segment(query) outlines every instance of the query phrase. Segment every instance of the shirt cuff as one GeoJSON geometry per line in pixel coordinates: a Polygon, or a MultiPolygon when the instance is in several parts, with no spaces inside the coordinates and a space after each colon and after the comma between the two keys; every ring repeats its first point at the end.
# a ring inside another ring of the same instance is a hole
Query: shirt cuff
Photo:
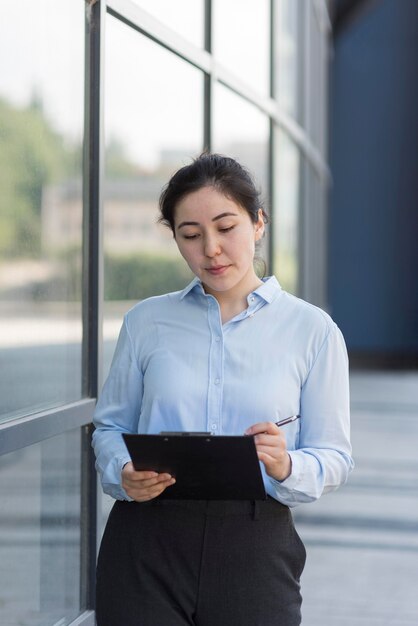
{"type": "Polygon", "coordinates": [[[134,501],[126,492],[123,488],[121,482],[121,474],[123,466],[132,460],[129,456],[124,456],[122,457],[117,457],[114,461],[112,476],[108,476],[112,482],[108,482],[102,481],[102,487],[104,492],[112,497],[117,500],[134,501]]]}

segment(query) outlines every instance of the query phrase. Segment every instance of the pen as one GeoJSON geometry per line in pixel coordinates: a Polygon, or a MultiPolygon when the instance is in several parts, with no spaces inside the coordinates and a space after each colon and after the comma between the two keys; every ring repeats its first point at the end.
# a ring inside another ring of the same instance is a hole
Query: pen
{"type": "MultiPolygon", "coordinates": [[[[288,417],[276,422],[274,422],[275,425],[279,427],[283,426],[287,424],[295,421],[302,417],[299,415],[294,415],[289,417],[288,417]]],[[[246,434],[248,433],[243,433],[246,434]]]]}
{"type": "Polygon", "coordinates": [[[275,423],[276,426],[280,427],[287,424],[295,421],[301,417],[300,415],[294,415],[289,417],[288,417],[275,423]]]}

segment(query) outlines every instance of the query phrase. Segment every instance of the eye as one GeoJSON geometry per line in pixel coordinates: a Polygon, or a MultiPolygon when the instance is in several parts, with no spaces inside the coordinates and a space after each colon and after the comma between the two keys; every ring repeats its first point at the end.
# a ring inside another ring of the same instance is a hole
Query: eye
{"type": "Polygon", "coordinates": [[[219,231],[223,233],[226,233],[231,231],[234,227],[234,225],[233,225],[229,227],[220,228],[219,231]]]}
{"type": "Polygon", "coordinates": [[[191,234],[189,235],[185,234],[184,233],[183,238],[187,240],[192,240],[198,238],[199,235],[197,234],[191,234]]]}

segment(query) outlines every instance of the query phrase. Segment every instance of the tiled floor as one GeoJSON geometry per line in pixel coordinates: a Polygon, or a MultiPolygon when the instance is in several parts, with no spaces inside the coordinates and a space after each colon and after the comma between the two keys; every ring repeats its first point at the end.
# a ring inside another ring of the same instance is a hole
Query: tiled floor
{"type": "Polygon", "coordinates": [[[315,503],[294,509],[296,525],[307,547],[308,559],[302,581],[303,603],[303,626],[417,626],[418,622],[418,373],[390,373],[356,372],[351,375],[353,451],[356,467],[347,484],[336,493],[328,494],[315,503]]]}

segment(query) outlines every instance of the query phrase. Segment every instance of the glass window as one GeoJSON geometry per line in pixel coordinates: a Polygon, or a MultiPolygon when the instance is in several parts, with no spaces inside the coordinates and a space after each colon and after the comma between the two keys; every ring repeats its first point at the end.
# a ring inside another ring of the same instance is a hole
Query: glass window
{"type": "Polygon", "coordinates": [[[203,75],[200,71],[109,15],[107,26],[105,127],[106,143],[104,237],[105,267],[104,350],[106,374],[123,315],[134,302],[149,296],[183,288],[191,278],[191,273],[180,256],[170,231],[156,222],[158,218],[158,200],[162,187],[177,168],[187,163],[203,149],[203,75]]]}
{"type": "Polygon", "coordinates": [[[274,272],[284,289],[294,294],[298,294],[298,267],[299,245],[299,208],[300,186],[300,157],[299,150],[286,133],[276,127],[275,136],[276,154],[274,176],[274,206],[273,223],[274,257],[273,261],[274,272]]]}
{"type": "Polygon", "coordinates": [[[323,308],[327,307],[326,288],[327,228],[326,187],[311,164],[306,163],[306,175],[305,182],[307,190],[306,197],[306,206],[304,212],[304,230],[305,234],[303,267],[304,295],[309,301],[323,308]]]}
{"type": "Polygon", "coordinates": [[[81,239],[82,189],[81,180],[82,154],[84,67],[84,11],[82,6],[69,0],[40,0],[34,3],[27,0],[22,3],[10,3],[0,22],[0,55],[8,69],[0,73],[0,253],[0,420],[76,400],[81,397],[81,239]]]}
{"type": "Polygon", "coordinates": [[[204,47],[204,0],[174,0],[132,0],[139,6],[197,46],[204,47]]]}
{"type": "Polygon", "coordinates": [[[324,81],[323,77],[325,68],[323,64],[323,59],[321,54],[322,43],[321,38],[324,36],[320,30],[317,13],[312,5],[309,5],[309,78],[308,82],[309,96],[308,131],[312,140],[318,149],[322,148],[323,140],[322,135],[323,131],[321,122],[322,114],[322,109],[324,105],[324,81]]]}
{"type": "Polygon", "coordinates": [[[80,428],[0,457],[0,526],[2,530],[2,540],[0,544],[0,623],[9,626],[66,626],[84,610],[80,596],[80,517],[81,455],[80,428]]]}
{"type": "Polygon", "coordinates": [[[213,39],[213,52],[217,59],[241,79],[249,84],[251,88],[266,96],[270,95],[270,4],[268,0],[230,0],[226,3],[222,0],[213,0],[213,22],[214,26],[213,39]]]}
{"type": "Polygon", "coordinates": [[[268,192],[268,152],[269,130],[269,118],[256,107],[237,95],[229,89],[216,82],[214,92],[213,119],[213,150],[238,159],[244,165],[249,168],[262,190],[265,199],[268,192]]]}
{"type": "Polygon", "coordinates": [[[276,0],[276,26],[275,31],[277,32],[275,56],[275,95],[283,109],[298,120],[302,119],[303,107],[302,80],[302,49],[303,37],[302,37],[305,8],[301,0],[276,0]]]}
{"type": "Polygon", "coordinates": [[[319,142],[319,149],[324,158],[327,159],[328,141],[328,107],[329,95],[328,91],[329,85],[328,86],[329,58],[329,45],[326,34],[323,33],[320,42],[320,55],[321,77],[321,92],[322,104],[318,112],[319,142]]]}
{"type": "MultiPolygon", "coordinates": [[[[269,148],[269,118],[253,105],[237,95],[229,89],[216,82],[214,90],[213,119],[213,151],[222,153],[237,159],[240,163],[249,169],[262,193],[262,199],[269,214],[268,156],[269,148]]],[[[266,235],[262,241],[260,249],[260,256],[267,262],[268,256],[268,236],[266,235]]]]}

